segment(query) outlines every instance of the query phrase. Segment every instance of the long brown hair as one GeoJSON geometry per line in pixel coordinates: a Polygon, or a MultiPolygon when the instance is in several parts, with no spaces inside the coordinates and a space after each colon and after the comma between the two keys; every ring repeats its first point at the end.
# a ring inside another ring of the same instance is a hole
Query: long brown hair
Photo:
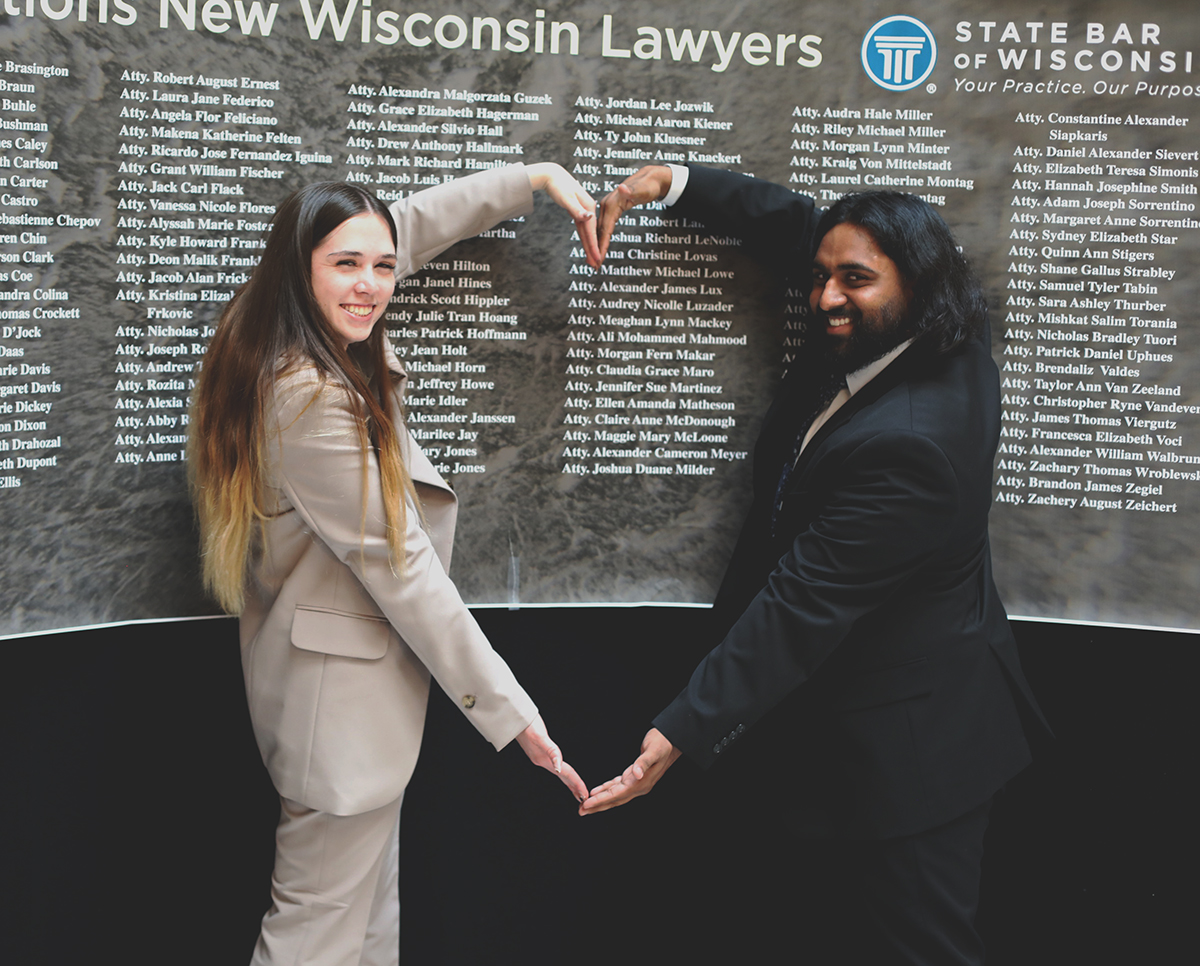
{"type": "Polygon", "coordinates": [[[324,181],[297,190],[277,208],[259,265],[226,306],[209,345],[193,397],[188,449],[190,487],[200,526],[204,586],[227,612],[237,614],[244,608],[247,564],[269,513],[262,492],[267,441],[265,404],[278,377],[293,367],[312,363],[321,375],[320,394],[329,380],[347,390],[356,416],[362,453],[363,525],[366,517],[368,446],[373,447],[379,463],[389,549],[394,569],[404,567],[405,495],[416,501],[413,485],[402,458],[398,434],[390,416],[396,397],[387,366],[384,326],[379,321],[366,341],[349,350],[337,339],[314,298],[311,276],[311,253],[331,231],[356,214],[373,213],[386,221],[395,244],[398,235],[390,212],[374,196],[356,185],[324,181]]]}

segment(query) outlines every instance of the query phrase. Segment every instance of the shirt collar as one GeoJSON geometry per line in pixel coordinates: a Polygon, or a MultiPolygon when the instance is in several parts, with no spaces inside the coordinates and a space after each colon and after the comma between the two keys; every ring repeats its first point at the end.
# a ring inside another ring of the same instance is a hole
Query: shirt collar
{"type": "Polygon", "coordinates": [[[858,392],[880,373],[906,349],[911,345],[914,340],[910,338],[878,358],[857,370],[846,375],[846,384],[850,397],[858,392]]]}

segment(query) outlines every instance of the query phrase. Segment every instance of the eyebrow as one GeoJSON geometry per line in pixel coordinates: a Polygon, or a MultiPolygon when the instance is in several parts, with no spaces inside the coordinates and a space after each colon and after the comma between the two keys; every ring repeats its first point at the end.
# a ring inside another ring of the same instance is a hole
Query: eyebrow
{"type": "MultiPolygon", "coordinates": [[[[873,274],[878,274],[878,270],[872,268],[864,264],[856,262],[843,262],[834,267],[839,270],[856,270],[869,272],[873,274]]],[[[826,270],[824,265],[814,259],[813,268],[815,269],[826,270]]]]}
{"type": "MultiPolygon", "coordinates": [[[[333,257],[352,256],[362,257],[363,253],[355,250],[344,250],[326,253],[327,258],[333,257]]],[[[380,256],[382,258],[396,258],[394,251],[380,256]]]]}

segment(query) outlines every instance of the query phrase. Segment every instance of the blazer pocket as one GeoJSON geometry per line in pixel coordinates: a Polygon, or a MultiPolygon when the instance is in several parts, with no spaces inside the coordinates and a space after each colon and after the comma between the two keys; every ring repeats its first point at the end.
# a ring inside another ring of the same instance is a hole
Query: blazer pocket
{"type": "Polygon", "coordinates": [[[933,690],[933,675],[926,659],[922,658],[899,665],[873,670],[852,679],[847,683],[837,704],[838,709],[845,711],[862,710],[894,702],[929,695],[933,690]]]}
{"type": "Polygon", "coordinates": [[[386,654],[391,636],[391,626],[385,618],[369,615],[349,613],[302,605],[297,605],[291,630],[291,643],[298,648],[308,651],[366,660],[378,660],[386,654]]]}

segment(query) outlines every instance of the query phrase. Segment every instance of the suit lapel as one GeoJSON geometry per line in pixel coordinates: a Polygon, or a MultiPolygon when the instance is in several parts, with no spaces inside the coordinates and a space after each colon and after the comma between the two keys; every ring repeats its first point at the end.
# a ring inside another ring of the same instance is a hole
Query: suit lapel
{"type": "Polygon", "coordinates": [[[922,359],[923,354],[916,345],[909,347],[834,413],[812,438],[799,457],[791,478],[794,484],[801,479],[816,453],[826,440],[852,419],[856,414],[877,401],[885,394],[909,378],[922,359]]]}
{"type": "MultiPolygon", "coordinates": [[[[393,411],[393,421],[400,435],[406,467],[413,481],[443,490],[452,495],[454,491],[436,470],[422,449],[411,436],[406,422],[400,418],[399,412],[393,411]]],[[[385,338],[385,357],[389,372],[396,380],[396,392],[401,400],[407,387],[407,374],[405,368],[396,355],[392,346],[385,338]]]]}

